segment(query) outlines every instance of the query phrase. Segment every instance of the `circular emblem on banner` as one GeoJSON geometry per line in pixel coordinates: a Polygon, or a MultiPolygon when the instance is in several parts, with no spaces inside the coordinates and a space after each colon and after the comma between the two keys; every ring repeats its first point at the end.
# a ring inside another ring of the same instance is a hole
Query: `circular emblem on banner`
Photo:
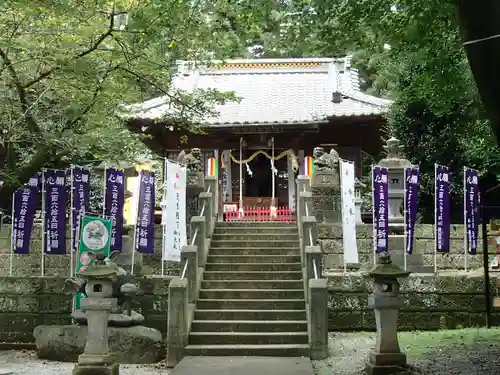
{"type": "Polygon", "coordinates": [[[78,272],[82,272],[88,268],[87,266],[84,266],[80,267],[80,268],[78,272]]]}
{"type": "Polygon", "coordinates": [[[96,250],[103,249],[108,242],[109,234],[107,228],[103,224],[103,223],[97,220],[89,221],[83,228],[82,233],[82,240],[84,245],[89,249],[96,250]]]}
{"type": "Polygon", "coordinates": [[[90,264],[91,260],[92,259],[88,253],[82,253],[80,257],[80,263],[84,266],[86,266],[90,264]]]}

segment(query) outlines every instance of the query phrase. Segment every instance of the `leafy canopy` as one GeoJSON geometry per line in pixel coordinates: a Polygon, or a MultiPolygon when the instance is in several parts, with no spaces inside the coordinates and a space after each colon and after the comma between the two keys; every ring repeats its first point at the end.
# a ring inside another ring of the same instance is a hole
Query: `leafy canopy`
{"type": "Polygon", "coordinates": [[[119,104],[141,102],[155,96],[166,95],[171,103],[170,119],[179,126],[188,126],[198,121],[212,109],[215,102],[229,98],[229,94],[201,90],[191,93],[171,90],[170,85],[176,59],[192,59],[205,62],[211,55],[208,48],[215,48],[217,40],[212,34],[214,27],[206,18],[208,4],[186,0],[96,0],[92,1],[70,0],[39,1],[7,0],[0,3],[0,164],[6,190],[18,186],[43,167],[64,167],[71,163],[84,163],[96,159],[109,160],[130,160],[147,152],[139,137],[125,130],[123,122],[116,114],[119,104]]]}

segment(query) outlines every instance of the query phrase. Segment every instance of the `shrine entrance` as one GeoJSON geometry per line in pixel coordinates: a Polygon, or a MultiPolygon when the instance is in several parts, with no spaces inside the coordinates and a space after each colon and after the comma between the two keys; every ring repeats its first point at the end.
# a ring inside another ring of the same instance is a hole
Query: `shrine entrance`
{"type": "Polygon", "coordinates": [[[248,163],[251,172],[245,174],[245,197],[251,198],[264,197],[272,197],[272,189],[273,185],[272,180],[272,172],[269,159],[264,154],[258,154],[252,161],[248,163]]]}

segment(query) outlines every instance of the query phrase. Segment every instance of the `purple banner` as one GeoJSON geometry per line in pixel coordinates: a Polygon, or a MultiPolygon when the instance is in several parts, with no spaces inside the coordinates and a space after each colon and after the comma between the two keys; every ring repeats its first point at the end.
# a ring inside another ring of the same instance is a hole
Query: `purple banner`
{"type": "Polygon", "coordinates": [[[450,184],[449,167],[436,164],[435,168],[435,226],[436,230],[435,239],[436,252],[448,253],[450,250],[450,184]]]}
{"type": "Polygon", "coordinates": [[[374,239],[374,245],[376,253],[388,252],[388,169],[386,168],[374,166],[372,170],[372,177],[373,217],[374,239]]]}
{"type": "Polygon", "coordinates": [[[155,212],[155,174],[151,171],[141,171],[139,174],[139,188],[138,203],[137,222],[135,230],[136,252],[148,254],[154,254],[154,240],[155,234],[154,230],[155,212]]]}
{"type": "Polygon", "coordinates": [[[71,170],[71,192],[72,228],[72,240],[71,249],[75,250],[77,245],[79,221],[80,216],[89,210],[89,196],[90,186],[89,184],[90,172],[87,168],[79,167],[73,167],[71,170]]]}
{"type": "Polygon", "coordinates": [[[106,180],[105,189],[105,204],[104,215],[111,218],[113,223],[112,230],[111,247],[110,251],[121,251],[122,247],[124,222],[123,212],[124,204],[124,195],[125,191],[124,180],[124,172],[112,168],[107,168],[105,175],[106,180]]]}
{"type": "Polygon", "coordinates": [[[44,254],[66,254],[66,180],[65,182],[66,171],[62,170],[45,170],[43,176],[44,180],[45,200],[45,220],[44,225],[45,245],[44,254]]]}
{"type": "Polygon", "coordinates": [[[479,211],[479,180],[478,171],[473,169],[464,169],[464,203],[465,207],[464,211],[465,215],[464,221],[466,225],[466,241],[468,254],[474,255],[477,253],[478,237],[479,211]]]}
{"type": "Polygon", "coordinates": [[[28,254],[29,252],[31,237],[34,221],[35,214],[39,197],[39,190],[41,178],[40,173],[29,179],[27,184],[22,188],[18,189],[14,194],[13,208],[14,208],[13,214],[12,235],[12,248],[14,253],[19,254],[28,254]]]}
{"type": "Polygon", "coordinates": [[[420,183],[420,176],[418,166],[413,168],[405,168],[405,195],[404,199],[405,215],[405,231],[406,251],[408,254],[412,254],[414,246],[414,231],[418,209],[418,198],[420,183]]]}

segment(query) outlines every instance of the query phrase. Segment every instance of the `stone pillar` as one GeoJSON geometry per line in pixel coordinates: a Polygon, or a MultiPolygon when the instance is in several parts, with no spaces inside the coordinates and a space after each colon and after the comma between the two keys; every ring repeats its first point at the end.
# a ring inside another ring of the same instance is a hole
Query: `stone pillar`
{"type": "Polygon", "coordinates": [[[309,323],[310,328],[309,332],[310,354],[311,359],[316,360],[320,360],[328,358],[328,300],[327,279],[309,279],[308,295],[309,323]]]}
{"type": "Polygon", "coordinates": [[[209,193],[210,191],[212,194],[212,213],[214,217],[217,217],[219,211],[218,196],[218,184],[217,177],[213,176],[214,177],[210,176],[209,177],[205,177],[204,184],[205,187],[204,190],[206,193],[210,187],[209,193]]]}
{"type": "Polygon", "coordinates": [[[406,159],[402,153],[402,147],[398,139],[393,137],[386,141],[384,148],[387,152],[387,156],[378,163],[379,166],[384,167],[388,169],[388,224],[389,228],[388,247],[393,263],[403,268],[405,262],[404,257],[406,256],[407,269],[417,272],[433,272],[432,267],[423,267],[423,254],[414,253],[410,255],[405,255],[404,244],[404,218],[403,214],[404,186],[404,169],[413,165],[406,159]]]}
{"type": "Polygon", "coordinates": [[[167,329],[168,334],[166,339],[167,353],[167,367],[173,367],[179,363],[183,356],[184,348],[187,344],[188,332],[188,281],[185,279],[176,278],[171,280],[168,290],[168,311],[167,320],[168,318],[167,329]]]}
{"type": "Polygon", "coordinates": [[[399,309],[404,305],[403,297],[399,295],[399,285],[398,278],[408,277],[409,273],[404,271],[392,263],[391,258],[386,254],[379,257],[379,262],[368,274],[373,280],[373,294],[368,297],[368,306],[374,309],[377,331],[375,348],[370,354],[367,364],[367,370],[368,374],[380,375],[395,374],[405,369],[407,363],[405,354],[401,352],[398,341],[397,332],[397,322],[399,309]]]}
{"type": "Polygon", "coordinates": [[[363,202],[362,195],[362,190],[367,186],[361,182],[357,177],[355,180],[355,220],[356,224],[361,224],[363,223],[362,218],[362,206],[363,202]]]}
{"type": "Polygon", "coordinates": [[[316,246],[305,246],[306,264],[307,273],[308,279],[315,278],[320,278],[322,274],[322,267],[321,250],[320,246],[314,245],[316,246]],[[316,267],[316,273],[313,271],[316,267]]]}
{"type": "Polygon", "coordinates": [[[204,192],[199,194],[199,208],[200,210],[198,215],[203,216],[205,219],[206,230],[205,237],[210,237],[212,236],[215,224],[213,214],[213,209],[212,205],[213,201],[213,194],[211,193],[204,192]],[[203,210],[203,213],[200,212],[203,210]]]}
{"type": "Polygon", "coordinates": [[[119,375],[119,365],[114,361],[114,357],[109,351],[108,320],[110,313],[117,305],[117,298],[111,298],[113,291],[113,281],[117,276],[116,268],[104,263],[104,253],[99,253],[94,264],[78,274],[83,278],[88,280],[84,290],[88,297],[81,300],[81,308],[85,313],[87,320],[87,336],[86,343],[83,354],[79,355],[78,361],[73,370],[73,375],[119,375]]]}
{"type": "Polygon", "coordinates": [[[197,282],[198,262],[197,260],[198,250],[196,246],[186,245],[182,247],[181,256],[180,267],[181,277],[185,266],[186,270],[184,277],[188,282],[188,293],[188,303],[195,303],[197,296],[197,282]]]}
{"type": "Polygon", "coordinates": [[[194,216],[191,220],[191,233],[196,233],[196,237],[194,243],[197,248],[197,263],[199,267],[204,267],[206,259],[206,224],[204,216],[194,216]]]}
{"type": "Polygon", "coordinates": [[[301,221],[304,216],[313,216],[312,201],[312,192],[305,192],[301,191],[298,196],[299,196],[297,216],[299,233],[299,237],[303,239],[303,227],[301,221]]]}
{"type": "Polygon", "coordinates": [[[341,222],[341,196],[340,187],[339,164],[339,158],[337,153],[332,149],[330,154],[326,154],[322,147],[316,147],[313,153],[315,170],[314,170],[311,181],[311,190],[313,197],[312,203],[314,214],[320,223],[331,224],[341,222]]]}
{"type": "MultiPolygon", "coordinates": [[[[203,172],[193,172],[187,171],[186,197],[186,224],[189,225],[192,217],[199,215],[199,210],[198,197],[200,193],[204,191],[204,187],[203,172]]],[[[191,239],[192,233],[188,233],[189,239],[191,239]]]]}
{"type": "Polygon", "coordinates": [[[413,165],[402,155],[402,147],[399,140],[393,137],[386,141],[384,148],[387,152],[387,156],[378,163],[378,166],[384,167],[388,169],[388,215],[389,225],[395,229],[402,226],[404,222],[403,212],[404,186],[404,169],[407,167],[411,167],[413,165]]]}

